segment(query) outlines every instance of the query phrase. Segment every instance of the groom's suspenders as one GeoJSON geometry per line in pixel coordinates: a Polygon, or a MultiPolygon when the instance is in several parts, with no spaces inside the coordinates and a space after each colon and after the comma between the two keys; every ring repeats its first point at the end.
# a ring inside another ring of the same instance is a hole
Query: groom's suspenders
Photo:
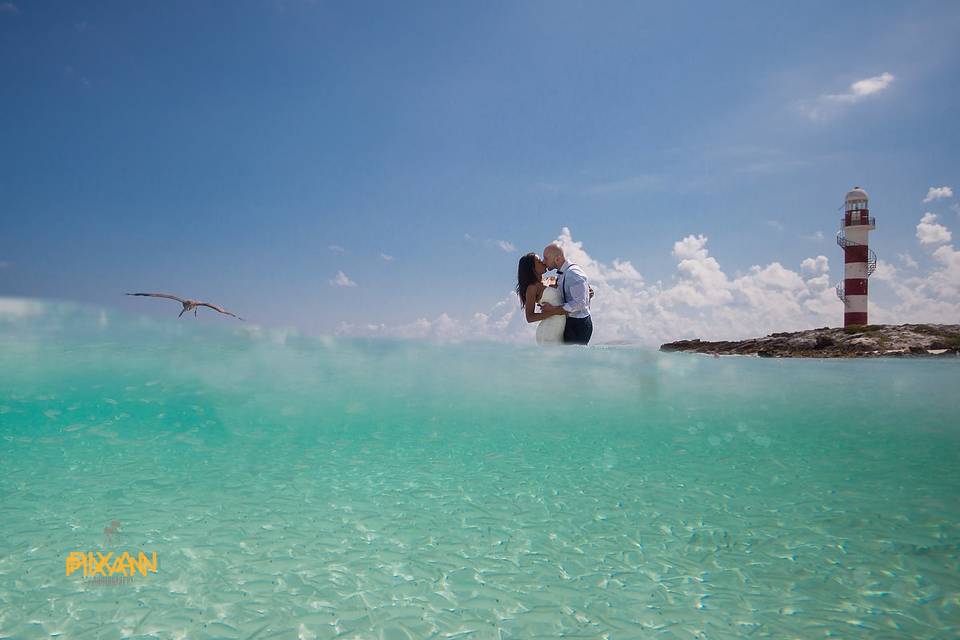
{"type": "MultiPolygon", "coordinates": [[[[567,272],[570,268],[562,274],[561,273],[561,277],[563,281],[561,287],[562,304],[566,304],[568,298],[566,292],[566,279],[567,272]]],[[[574,263],[570,263],[570,267],[575,266],[574,263]]]]}

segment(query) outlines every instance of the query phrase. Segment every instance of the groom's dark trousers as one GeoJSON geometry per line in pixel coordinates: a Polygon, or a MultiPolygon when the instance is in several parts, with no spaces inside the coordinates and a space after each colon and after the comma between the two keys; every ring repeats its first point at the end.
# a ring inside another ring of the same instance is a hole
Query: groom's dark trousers
{"type": "Polygon", "coordinates": [[[592,320],[590,316],[583,318],[575,318],[567,316],[563,337],[564,344],[580,344],[584,345],[588,344],[593,332],[592,320]]]}

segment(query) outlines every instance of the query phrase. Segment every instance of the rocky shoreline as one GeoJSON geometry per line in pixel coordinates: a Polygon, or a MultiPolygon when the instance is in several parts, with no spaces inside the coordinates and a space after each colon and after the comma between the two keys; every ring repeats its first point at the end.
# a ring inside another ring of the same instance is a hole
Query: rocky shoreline
{"type": "Polygon", "coordinates": [[[711,355],[754,355],[762,357],[828,358],[876,357],[960,357],[960,325],[906,324],[902,325],[870,325],[842,328],[822,328],[796,332],[774,333],[765,337],[736,341],[722,341],[682,340],[661,345],[660,350],[666,352],[687,352],[711,355]]]}

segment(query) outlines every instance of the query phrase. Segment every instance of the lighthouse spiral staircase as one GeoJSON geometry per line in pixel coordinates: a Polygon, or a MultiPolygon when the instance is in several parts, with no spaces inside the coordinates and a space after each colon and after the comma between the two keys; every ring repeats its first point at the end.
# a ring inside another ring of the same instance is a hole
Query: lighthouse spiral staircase
{"type": "MultiPolygon", "coordinates": [[[[846,247],[863,246],[863,244],[850,241],[845,236],[844,229],[837,232],[836,240],[837,244],[846,251],[846,247]]],[[[877,257],[874,251],[868,248],[867,269],[867,278],[877,269],[877,257]]],[[[846,300],[843,280],[836,287],[836,293],[838,298],[842,301],[846,300]]]]}

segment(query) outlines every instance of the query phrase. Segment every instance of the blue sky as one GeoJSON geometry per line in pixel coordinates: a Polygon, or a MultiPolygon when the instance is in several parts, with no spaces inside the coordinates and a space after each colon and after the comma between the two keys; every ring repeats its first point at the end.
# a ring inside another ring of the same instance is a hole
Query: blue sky
{"type": "MultiPolygon", "coordinates": [[[[798,273],[804,258],[826,255],[835,281],[843,262],[833,239],[844,192],[857,183],[868,189],[879,225],[871,246],[892,265],[906,252],[922,274],[950,260],[917,243],[917,225],[928,210],[948,229],[960,230],[955,196],[922,203],[930,187],[959,186],[960,5],[955,2],[773,3],[336,3],[281,1],[222,3],[36,2],[0,1],[0,295],[72,299],[145,313],[176,313],[159,301],[123,298],[123,290],[160,290],[213,300],[265,325],[292,325],[313,333],[369,323],[400,325],[444,314],[461,319],[488,310],[509,292],[522,251],[539,251],[566,226],[591,257],[607,265],[627,260],[648,284],[677,280],[676,242],[692,234],[709,238],[709,250],[731,279],[774,261],[798,273]],[[338,271],[356,286],[335,286],[338,271]],[[875,82],[858,95],[854,82],[875,82]]],[[[890,311],[905,300],[880,284],[875,295],[890,311]]]]}

